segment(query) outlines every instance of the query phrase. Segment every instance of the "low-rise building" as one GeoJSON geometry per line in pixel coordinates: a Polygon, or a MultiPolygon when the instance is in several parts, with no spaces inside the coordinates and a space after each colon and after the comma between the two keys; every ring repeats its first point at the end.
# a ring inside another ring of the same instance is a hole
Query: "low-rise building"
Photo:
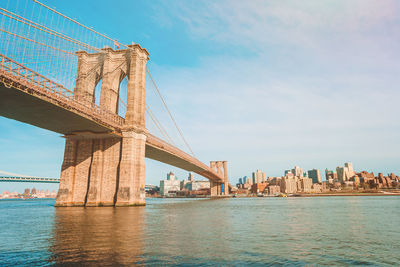
{"type": "Polygon", "coordinates": [[[312,188],[311,192],[314,193],[318,193],[322,192],[322,184],[318,183],[314,183],[312,186],[312,188]]]}
{"type": "Polygon", "coordinates": [[[210,182],[208,181],[192,181],[186,184],[186,189],[190,191],[197,190],[205,189],[209,189],[210,187],[210,182]]]}
{"type": "Polygon", "coordinates": [[[263,193],[268,185],[268,183],[264,183],[266,182],[262,183],[257,183],[252,185],[251,188],[251,193],[255,194],[259,193],[263,193]]]}
{"type": "Polygon", "coordinates": [[[302,177],[304,178],[300,178],[299,180],[301,187],[301,191],[304,192],[309,192],[307,193],[311,192],[312,187],[313,183],[311,178],[302,177]]]}
{"type": "Polygon", "coordinates": [[[280,186],[278,185],[269,185],[268,188],[268,195],[276,195],[280,194],[281,190],[280,192],[280,186]]]}

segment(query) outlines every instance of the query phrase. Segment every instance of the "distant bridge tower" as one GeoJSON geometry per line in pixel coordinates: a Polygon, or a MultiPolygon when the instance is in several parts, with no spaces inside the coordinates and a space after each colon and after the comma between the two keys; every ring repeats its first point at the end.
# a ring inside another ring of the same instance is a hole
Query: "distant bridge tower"
{"type": "Polygon", "coordinates": [[[145,125],[145,82],[146,66],[149,54],[147,50],[136,44],[129,46],[129,49],[115,51],[110,48],[105,48],[99,53],[89,54],[84,51],[77,52],[78,58],[78,67],[76,84],[73,97],[80,101],[94,103],[95,86],[102,80],[100,102],[101,109],[114,113],[118,113],[119,86],[124,77],[129,78],[125,122],[121,136],[98,133],[92,133],[82,132],[66,136],[64,159],[61,172],[59,192],[57,197],[56,206],[120,206],[145,205],[145,148],[147,131],[145,125]]]}
{"type": "Polygon", "coordinates": [[[211,196],[228,195],[229,193],[229,184],[227,168],[227,161],[211,161],[210,164],[210,168],[214,170],[220,175],[224,177],[224,179],[223,183],[219,183],[212,181],[210,181],[210,186],[211,196]]]}

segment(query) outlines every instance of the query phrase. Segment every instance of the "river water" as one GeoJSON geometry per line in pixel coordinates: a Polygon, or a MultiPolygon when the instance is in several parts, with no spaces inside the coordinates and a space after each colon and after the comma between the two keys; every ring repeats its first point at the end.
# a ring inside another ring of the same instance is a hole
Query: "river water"
{"type": "Polygon", "coordinates": [[[54,200],[0,200],[0,266],[71,265],[83,264],[88,265],[178,265],[241,266],[245,265],[304,266],[343,266],[360,265],[387,266],[400,265],[400,196],[356,196],[350,197],[274,198],[240,198],[212,200],[204,199],[147,199],[147,207],[113,208],[54,208],[54,200]]]}

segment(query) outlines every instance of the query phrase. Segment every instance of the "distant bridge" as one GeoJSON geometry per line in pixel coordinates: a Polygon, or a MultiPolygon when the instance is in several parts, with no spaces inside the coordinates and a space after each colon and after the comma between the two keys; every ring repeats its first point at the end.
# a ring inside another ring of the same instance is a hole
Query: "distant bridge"
{"type": "Polygon", "coordinates": [[[25,182],[44,183],[60,183],[60,179],[56,178],[52,178],[34,177],[14,177],[4,176],[0,176],[0,182],[25,182]]]}
{"type": "MultiPolygon", "coordinates": [[[[60,183],[60,179],[56,178],[38,177],[33,177],[13,176],[0,176],[0,182],[21,182],[40,183],[60,183]]],[[[145,189],[147,193],[148,190],[152,190],[157,189],[157,186],[153,185],[145,185],[145,189]]]]}

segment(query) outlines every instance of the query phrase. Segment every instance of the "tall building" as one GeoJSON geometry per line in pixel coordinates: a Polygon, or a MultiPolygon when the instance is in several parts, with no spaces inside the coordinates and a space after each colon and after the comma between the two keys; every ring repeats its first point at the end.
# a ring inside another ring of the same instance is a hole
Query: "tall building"
{"type": "Polygon", "coordinates": [[[285,170],[284,175],[285,176],[286,176],[290,173],[292,173],[292,170],[285,170]]]}
{"type": "Polygon", "coordinates": [[[345,162],[345,167],[347,167],[348,171],[350,177],[353,177],[355,174],[354,167],[353,169],[353,164],[351,162],[347,162],[346,164],[345,162]]]}
{"type": "Polygon", "coordinates": [[[171,172],[167,174],[167,180],[175,180],[176,178],[174,173],[171,172]]]}
{"type": "Polygon", "coordinates": [[[326,169],[325,172],[325,176],[327,181],[333,180],[337,180],[338,176],[337,178],[337,173],[331,170],[326,169]]]}
{"type": "Polygon", "coordinates": [[[308,171],[308,177],[311,178],[313,183],[320,183],[322,182],[320,170],[318,169],[313,169],[308,171]]]}
{"type": "Polygon", "coordinates": [[[262,183],[266,181],[266,176],[265,172],[260,171],[262,170],[257,170],[257,171],[252,173],[253,184],[260,183],[262,183]]]}
{"type": "Polygon", "coordinates": [[[190,181],[194,181],[194,174],[191,172],[189,172],[188,180],[190,181]]]}
{"type": "Polygon", "coordinates": [[[304,171],[303,173],[303,169],[298,166],[295,166],[294,170],[293,168],[292,170],[292,174],[293,172],[294,176],[301,177],[303,177],[304,171]]]}
{"type": "Polygon", "coordinates": [[[353,177],[354,177],[356,173],[355,172],[352,164],[353,163],[347,162],[344,167],[338,167],[336,168],[337,176],[338,181],[343,183],[351,180],[349,179],[353,177]]]}

